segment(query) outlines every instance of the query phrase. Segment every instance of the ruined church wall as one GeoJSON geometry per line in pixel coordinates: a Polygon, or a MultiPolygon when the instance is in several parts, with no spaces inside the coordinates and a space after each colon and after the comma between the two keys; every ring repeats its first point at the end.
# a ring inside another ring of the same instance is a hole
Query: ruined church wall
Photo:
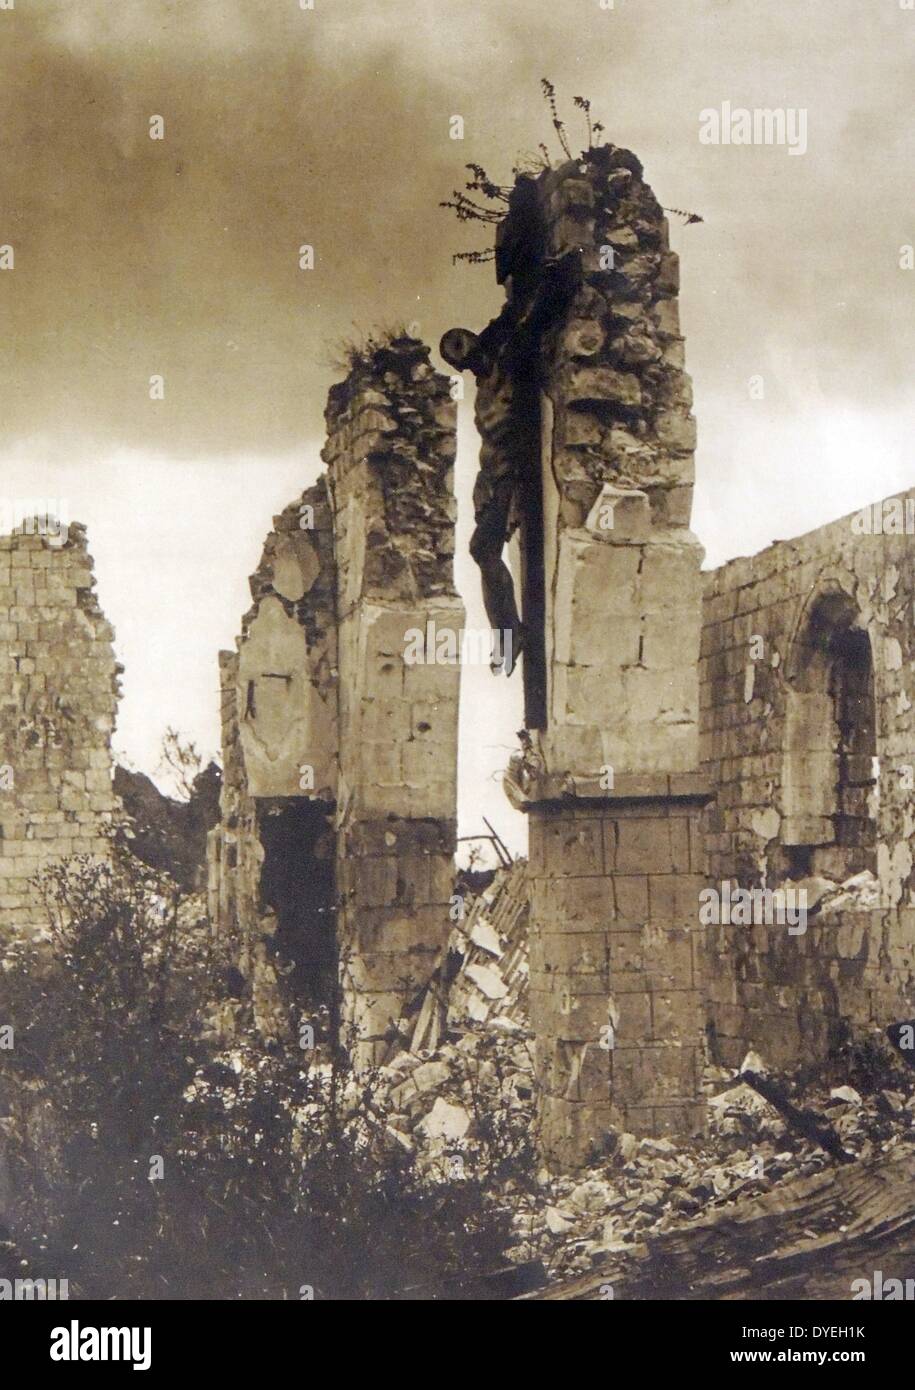
{"type": "MultiPolygon", "coordinates": [[[[281,1029],[275,953],[290,945],[282,940],[285,927],[293,937],[301,920],[301,904],[289,900],[278,913],[267,854],[268,825],[303,801],[312,802],[316,820],[331,829],[337,781],[337,700],[336,581],[330,501],[323,478],[275,518],[250,584],[253,604],[244,617],[236,651],[219,653],[223,766],[220,822],[208,838],[208,902],[210,918],[251,987],[256,1021],[267,1036],[281,1029]]],[[[292,943],[304,969],[308,966],[308,942],[292,943]]],[[[297,852],[293,845],[276,849],[276,858],[297,852]]],[[[304,863],[310,847],[302,840],[297,853],[304,863]]]]}
{"type": "Polygon", "coordinates": [[[301,970],[287,978],[288,990],[308,1008],[308,989],[320,979],[319,997],[329,1003],[329,949],[339,978],[343,1030],[359,1065],[382,1059],[395,1037],[395,1024],[427,982],[448,932],[455,852],[459,654],[465,614],[453,584],[455,412],[448,379],[432,370],[424,344],[403,336],[355,355],[348,378],[331,390],[327,410],[326,475],[275,521],[251,585],[253,600],[235,651],[220,653],[224,773],[220,825],[209,836],[209,910],[250,985],[257,1024],[268,1035],[280,1028],[277,957],[301,970]]]}
{"type": "Polygon", "coordinates": [[[637,159],[628,151],[607,147],[589,152],[587,164],[560,167],[544,180],[542,193],[548,250],[554,258],[579,254],[583,280],[561,322],[545,341],[544,492],[547,611],[548,715],[540,746],[548,768],[581,776],[611,765],[616,773],[695,772],[697,760],[698,693],[695,666],[698,643],[701,548],[689,530],[697,433],[678,310],[679,259],[670,249],[668,223],[637,159]]]}
{"type": "Polygon", "coordinates": [[[119,673],[112,646],[114,632],[99,608],[84,526],[71,522],[63,540],[21,530],[0,538],[0,911],[0,937],[7,938],[42,926],[47,917],[30,879],[45,866],[76,854],[106,858],[117,805],[112,785],[113,768],[110,741],[115,724],[119,673]]]}
{"type": "MultiPolygon", "coordinates": [[[[784,864],[791,812],[816,798],[811,788],[821,729],[807,727],[801,759],[789,757],[791,690],[800,677],[798,647],[816,596],[828,591],[848,595],[868,636],[872,655],[878,774],[870,802],[875,822],[874,862],[880,887],[863,904],[811,917],[804,933],[789,934],[786,925],[709,925],[706,931],[708,1010],[714,1052],[726,1065],[738,1065],[747,1048],[755,1047],[776,1066],[821,1058],[844,1031],[844,1023],[882,1026],[910,1012],[915,995],[915,886],[911,840],[914,829],[912,769],[915,765],[913,600],[915,596],[915,553],[911,534],[866,534],[860,516],[841,519],[795,540],[776,543],[756,556],[737,559],[706,575],[700,689],[703,770],[718,794],[705,819],[710,884],[719,891],[726,880],[748,887],[786,883],[784,864]]],[[[915,492],[900,495],[897,512],[915,503],[915,492]]]]}
{"type": "Polygon", "coordinates": [[[514,762],[507,787],[530,821],[530,998],[543,1152],[551,1162],[575,1168],[604,1146],[611,1126],[644,1135],[691,1134],[701,1129],[702,987],[691,928],[701,879],[698,818],[703,799],[698,763],[698,677],[701,547],[689,529],[696,431],[677,308],[678,260],[669,248],[667,220],[632,153],[609,145],[537,178],[535,193],[546,261],[539,261],[523,185],[497,239],[497,268],[512,279],[508,299],[522,325],[546,274],[572,288],[560,314],[540,338],[537,371],[541,393],[541,453],[546,701],[542,719],[528,719],[530,748],[514,762]]]}
{"type": "Polygon", "coordinates": [[[392,1044],[396,1022],[428,981],[449,928],[448,905],[454,877],[460,636],[465,614],[453,584],[455,501],[453,490],[456,412],[448,379],[432,369],[425,346],[415,340],[400,339],[358,360],[348,379],[331,391],[326,415],[329,436],[324,451],[333,503],[338,574],[339,708],[339,764],[337,861],[338,927],[345,1030],[355,1034],[357,1063],[380,1062],[392,1044]]]}

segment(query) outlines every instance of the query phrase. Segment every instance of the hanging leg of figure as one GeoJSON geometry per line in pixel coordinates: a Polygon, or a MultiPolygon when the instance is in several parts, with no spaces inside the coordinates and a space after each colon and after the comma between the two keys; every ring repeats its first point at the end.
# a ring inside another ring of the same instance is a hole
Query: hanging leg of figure
{"type": "Polygon", "coordinates": [[[484,603],[493,635],[493,670],[503,669],[508,676],[512,673],[523,644],[523,628],[518,610],[512,575],[503,559],[512,494],[511,485],[498,485],[490,500],[478,515],[477,525],[470,542],[471,556],[480,568],[484,603]]]}

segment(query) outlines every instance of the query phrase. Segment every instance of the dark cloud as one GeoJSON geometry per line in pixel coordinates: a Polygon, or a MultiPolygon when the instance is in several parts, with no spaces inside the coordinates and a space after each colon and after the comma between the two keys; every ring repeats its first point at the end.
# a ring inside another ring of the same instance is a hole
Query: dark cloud
{"type": "Polygon", "coordinates": [[[329,347],[338,339],[378,320],[428,319],[428,304],[452,277],[448,252],[461,241],[434,204],[447,193],[458,160],[447,136],[448,101],[434,74],[419,77],[403,66],[390,37],[330,60],[315,44],[260,43],[230,54],[205,41],[149,49],[135,29],[128,40],[97,47],[54,38],[54,25],[17,13],[14,41],[3,46],[3,236],[15,246],[16,270],[0,282],[7,328],[2,343],[3,429],[8,437],[43,429],[186,454],[236,448],[279,449],[319,432],[323,396],[330,378],[329,347]],[[148,401],[148,377],[157,372],[166,378],[166,402],[148,401]],[[316,247],[315,271],[298,269],[298,247],[307,241],[316,247]],[[164,117],[166,139],[153,141],[146,132],[152,114],[164,117]]]}
{"type": "Polygon", "coordinates": [[[728,393],[752,371],[766,371],[785,410],[794,407],[797,388],[842,398],[862,385],[885,400],[909,387],[913,346],[912,287],[898,266],[898,247],[915,236],[909,193],[914,138],[904,102],[915,36],[915,16],[894,7],[839,0],[828,7],[738,0],[619,0],[611,12],[591,0],[534,0],[473,6],[449,0],[317,0],[312,12],[289,0],[45,0],[40,10],[21,0],[16,11],[0,13],[0,240],[15,244],[16,271],[0,276],[2,425],[5,437],[62,432],[97,448],[125,445],[187,456],[234,449],[283,450],[319,436],[333,343],[373,323],[416,320],[429,342],[454,321],[480,322],[497,307],[491,271],[450,265],[453,251],[485,244],[485,228],[458,228],[436,206],[475,158],[505,179],[514,159],[550,133],[537,86],[544,71],[555,81],[571,123],[573,93],[590,95],[613,139],[637,149],[663,202],[700,210],[706,223],[674,232],[681,251],[689,362],[701,391],[728,393]],[[707,148],[697,143],[698,112],[725,100],[748,105],[804,105],[809,111],[809,153],[794,159],[783,149],[707,148]],[[316,270],[299,271],[296,250],[305,241],[316,248],[316,270]],[[148,401],[148,377],[166,376],[166,402],[148,401]],[[466,141],[448,140],[448,116],[466,118],[466,141]],[[152,114],[165,117],[166,140],[147,138],[152,114]]]}
{"type": "MultiPolygon", "coordinates": [[[[485,246],[485,227],[460,227],[437,208],[474,159],[505,181],[515,159],[552,135],[538,80],[552,78],[577,145],[584,137],[571,97],[588,96],[612,139],[637,151],[663,204],[701,212],[704,224],[671,230],[682,260],[682,317],[700,427],[696,527],[716,561],[825,521],[912,481],[904,421],[912,402],[915,273],[899,270],[899,246],[915,241],[911,186],[915,132],[908,113],[915,17],[892,1],[619,0],[607,11],[594,0],[320,0],[308,12],[292,0],[19,0],[0,14],[0,244],[15,244],[16,271],[0,274],[0,470],[13,495],[63,496],[90,528],[103,605],[115,622],[128,675],[118,737],[139,765],[154,770],[159,729],[173,722],[210,748],[218,738],[214,650],[231,641],[247,599],[244,583],[272,514],[315,475],[334,343],[379,323],[415,320],[428,343],[456,322],[478,327],[500,304],[491,268],[451,267],[452,252],[485,246]],[[778,149],[700,146],[699,112],[728,100],[734,105],[808,108],[809,151],[801,158],[778,149]],[[318,268],[300,273],[296,249],[314,244],[318,268]],[[166,376],[166,401],[148,401],[148,377],[166,376]],[[165,117],[166,140],[148,139],[150,115],[165,117]],[[448,139],[450,115],[465,117],[465,141],[448,139]],[[764,375],[765,401],[750,399],[747,379],[764,375]]],[[[464,834],[478,829],[481,804],[523,848],[496,781],[519,721],[518,687],[471,669],[464,678],[461,815],[464,834]]],[[[477,576],[466,554],[474,448],[467,405],[459,461],[459,579],[473,624],[483,623],[477,576]]]]}

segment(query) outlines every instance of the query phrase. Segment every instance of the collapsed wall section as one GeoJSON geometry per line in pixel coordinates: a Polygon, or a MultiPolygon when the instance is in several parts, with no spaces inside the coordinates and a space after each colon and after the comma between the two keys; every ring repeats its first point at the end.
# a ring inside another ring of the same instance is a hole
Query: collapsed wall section
{"type": "Polygon", "coordinates": [[[118,674],[112,644],[114,634],[99,608],[84,526],[74,522],[55,535],[41,534],[27,523],[10,536],[0,536],[0,878],[0,939],[36,931],[46,924],[46,916],[32,877],[49,864],[80,854],[107,859],[117,803],[113,792],[111,742],[119,693],[118,674]]]}
{"type": "Polygon", "coordinates": [[[396,1037],[396,1022],[425,988],[448,930],[455,844],[459,653],[465,613],[453,585],[455,414],[448,379],[432,370],[424,344],[402,337],[359,356],[347,380],[331,391],[326,413],[328,440],[323,452],[334,509],[339,655],[339,770],[337,826],[338,937],[343,995],[343,1023],[360,1066],[382,1060],[396,1037]]]}
{"type": "Polygon", "coordinates": [[[706,823],[711,884],[720,909],[707,928],[710,1037],[714,1056],[736,1066],[750,1046],[780,1067],[822,1058],[856,1025],[883,1025],[911,1015],[915,994],[915,875],[913,869],[915,750],[912,619],[915,587],[911,536],[915,530],[915,494],[909,492],[748,558],[736,559],[706,576],[701,670],[702,766],[719,791],[706,823]],[[738,907],[734,890],[778,890],[785,894],[780,919],[746,922],[747,907],[738,907]]]}

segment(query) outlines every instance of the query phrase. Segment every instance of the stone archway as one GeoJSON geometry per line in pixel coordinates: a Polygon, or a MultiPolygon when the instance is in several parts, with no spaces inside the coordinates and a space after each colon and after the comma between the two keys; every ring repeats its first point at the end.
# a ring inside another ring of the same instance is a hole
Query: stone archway
{"type": "Polygon", "coordinates": [[[787,684],[786,729],[782,786],[784,816],[781,835],[788,870],[795,874],[821,874],[840,882],[863,870],[874,870],[876,849],[877,724],[872,643],[849,585],[832,576],[822,580],[804,604],[797,622],[785,672],[787,684]]]}

